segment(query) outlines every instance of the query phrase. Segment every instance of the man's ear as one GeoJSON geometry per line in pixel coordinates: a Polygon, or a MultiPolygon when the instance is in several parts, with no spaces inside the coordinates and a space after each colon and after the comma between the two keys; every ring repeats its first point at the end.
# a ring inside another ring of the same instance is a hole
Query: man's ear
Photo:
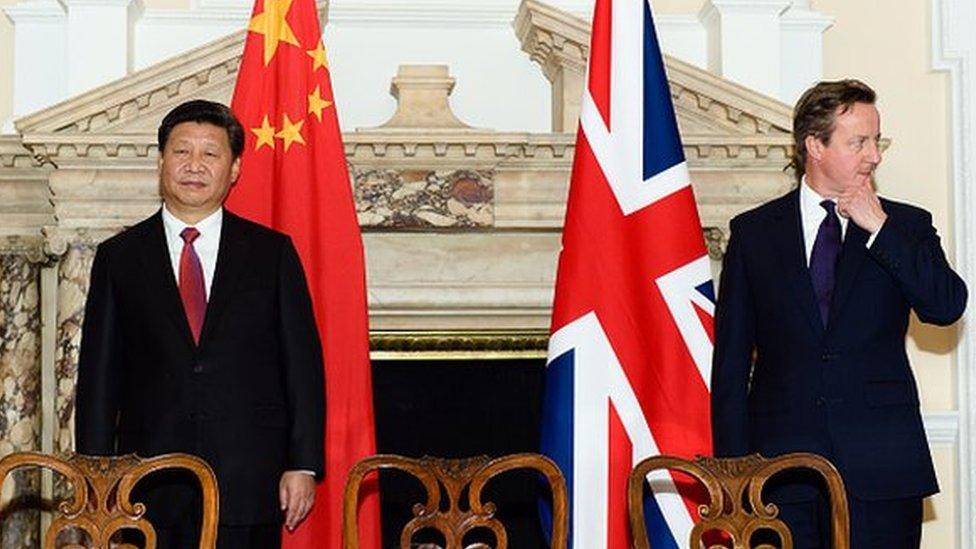
{"type": "Polygon", "coordinates": [[[231,168],[231,185],[236,184],[240,173],[240,169],[242,158],[243,157],[239,156],[233,161],[231,168]]]}
{"type": "Polygon", "coordinates": [[[822,159],[824,152],[825,145],[822,141],[813,135],[807,135],[804,141],[807,151],[808,157],[818,161],[822,159]]]}

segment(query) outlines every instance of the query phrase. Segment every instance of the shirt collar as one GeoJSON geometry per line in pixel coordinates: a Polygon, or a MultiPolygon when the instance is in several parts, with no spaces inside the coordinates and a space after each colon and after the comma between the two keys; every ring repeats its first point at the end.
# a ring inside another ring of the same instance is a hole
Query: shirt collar
{"type": "MultiPolygon", "coordinates": [[[[182,242],[180,234],[184,228],[191,226],[179,219],[169,211],[164,203],[162,210],[162,217],[165,231],[169,236],[171,241],[182,242]]],[[[214,231],[222,225],[223,209],[222,207],[192,226],[199,230],[201,234],[213,234],[214,231]]]]}
{"type": "MultiPolygon", "coordinates": [[[[800,201],[801,219],[805,225],[815,226],[820,224],[826,216],[826,210],[819,204],[824,200],[830,200],[836,204],[837,200],[834,198],[824,198],[811,187],[807,181],[806,174],[801,179],[799,190],[800,196],[800,201]]],[[[838,214],[839,221],[841,227],[842,235],[846,234],[846,230],[848,222],[848,218],[838,214]]]]}
{"type": "MultiPolygon", "coordinates": [[[[804,211],[810,212],[825,211],[820,205],[825,198],[818,194],[809,184],[805,175],[803,175],[801,180],[800,189],[800,195],[801,205],[804,211]]],[[[836,199],[825,199],[830,200],[836,203],[836,199]]]]}

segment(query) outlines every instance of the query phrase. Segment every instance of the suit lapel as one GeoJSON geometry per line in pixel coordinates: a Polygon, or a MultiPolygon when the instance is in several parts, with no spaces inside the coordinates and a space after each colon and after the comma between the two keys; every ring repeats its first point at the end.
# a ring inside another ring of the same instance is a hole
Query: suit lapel
{"type": "Polygon", "coordinates": [[[141,251],[141,260],[143,264],[148,296],[155,296],[159,302],[160,307],[181,333],[185,343],[191,347],[195,346],[183,306],[168,249],[160,210],[151,219],[151,223],[147,225],[147,230],[143,233],[144,245],[140,247],[141,251]]]}
{"type": "Polygon", "coordinates": [[[200,340],[202,346],[217,324],[223,310],[233,295],[237,280],[245,267],[249,248],[249,241],[246,237],[246,229],[234,215],[224,210],[220,241],[215,271],[200,340]]]}
{"type": "Polygon", "coordinates": [[[869,236],[867,232],[852,221],[849,220],[837,267],[835,286],[831,302],[830,312],[830,320],[828,324],[828,331],[835,325],[849,297],[858,272],[866,255],[866,248],[865,244],[869,236]]]}
{"type": "Polygon", "coordinates": [[[792,192],[772,216],[771,234],[776,255],[781,260],[784,275],[788,283],[792,288],[801,312],[807,319],[815,333],[822,335],[824,330],[807,264],[799,208],[799,190],[792,192]]]}

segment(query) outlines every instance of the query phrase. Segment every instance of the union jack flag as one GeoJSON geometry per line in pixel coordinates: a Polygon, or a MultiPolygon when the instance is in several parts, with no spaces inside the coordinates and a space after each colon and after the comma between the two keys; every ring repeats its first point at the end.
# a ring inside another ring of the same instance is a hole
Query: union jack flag
{"type": "MultiPolygon", "coordinates": [[[[627,476],[635,463],[656,453],[690,457],[710,454],[709,393],[714,297],[709,263],[648,0],[596,0],[586,88],[584,92],[557,279],[548,355],[542,448],[559,464],[567,478],[571,504],[571,542],[576,549],[620,549],[631,546],[626,507],[627,476]]],[[[653,492],[645,506],[653,548],[685,546],[693,525],[695,504],[666,472],[649,478],[653,492]]]]}

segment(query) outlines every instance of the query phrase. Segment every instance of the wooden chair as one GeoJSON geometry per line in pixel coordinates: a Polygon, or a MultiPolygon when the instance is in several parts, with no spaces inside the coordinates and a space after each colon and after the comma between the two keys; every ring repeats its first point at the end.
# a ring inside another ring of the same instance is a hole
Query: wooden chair
{"type": "MultiPolygon", "coordinates": [[[[536,470],[547,479],[553,498],[553,527],[551,547],[555,549],[566,549],[568,527],[566,482],[557,465],[543,455],[523,453],[492,459],[485,456],[461,459],[443,459],[431,457],[416,459],[395,455],[378,455],[366,458],[355,465],[348,477],[344,493],[343,549],[358,549],[357,507],[360,488],[367,473],[380,470],[398,470],[408,473],[420,481],[426,493],[425,502],[413,505],[413,517],[403,528],[400,539],[400,549],[410,548],[415,535],[422,530],[436,530],[444,536],[447,549],[462,549],[465,535],[475,529],[487,529],[495,535],[496,549],[507,549],[508,537],[504,526],[495,518],[496,504],[482,501],[482,492],[489,480],[505,472],[515,470],[536,470]],[[466,488],[467,506],[462,505],[466,488]],[[442,493],[446,500],[446,507],[442,499],[442,493]]],[[[473,547],[487,547],[479,544],[473,547]]]]}
{"type": "MultiPolygon", "coordinates": [[[[71,499],[62,501],[58,506],[55,518],[45,533],[44,549],[53,549],[60,533],[76,529],[83,531],[89,536],[92,549],[109,549],[112,536],[123,530],[138,530],[144,535],[146,549],[154,549],[156,545],[155,530],[144,517],[146,509],[144,503],[131,503],[130,496],[133,488],[143,477],[158,471],[174,469],[190,470],[199,480],[202,488],[203,514],[199,549],[211,549],[215,548],[219,502],[216,478],[208,464],[200,458],[185,454],[169,454],[146,459],[131,455],[116,457],[87,456],[76,454],[62,458],[34,452],[22,452],[9,455],[0,460],[0,483],[15,469],[30,466],[46,468],[60,474],[70,483],[71,499]]],[[[69,545],[70,549],[83,547],[78,545],[69,545]]]]}
{"type": "MultiPolygon", "coordinates": [[[[643,510],[645,482],[651,472],[672,470],[684,472],[700,482],[706,489],[710,501],[697,507],[701,520],[695,524],[690,535],[689,548],[706,547],[702,536],[714,531],[725,532],[733,549],[747,549],[751,547],[753,533],[764,530],[773,532],[779,537],[782,549],[793,549],[792,537],[786,525],[777,518],[779,511],[776,505],[762,502],[762,490],[770,478],[785,470],[798,469],[812,470],[824,479],[830,498],[833,549],[849,549],[849,513],[845,489],[839,473],[829,461],[818,455],[806,453],[794,453],[767,459],[757,454],[739,458],[698,458],[694,461],[666,456],[656,456],[640,461],[630,473],[628,489],[628,508],[635,549],[649,549],[649,544],[643,510]]],[[[759,545],[760,549],[771,546],[759,545]]]]}

